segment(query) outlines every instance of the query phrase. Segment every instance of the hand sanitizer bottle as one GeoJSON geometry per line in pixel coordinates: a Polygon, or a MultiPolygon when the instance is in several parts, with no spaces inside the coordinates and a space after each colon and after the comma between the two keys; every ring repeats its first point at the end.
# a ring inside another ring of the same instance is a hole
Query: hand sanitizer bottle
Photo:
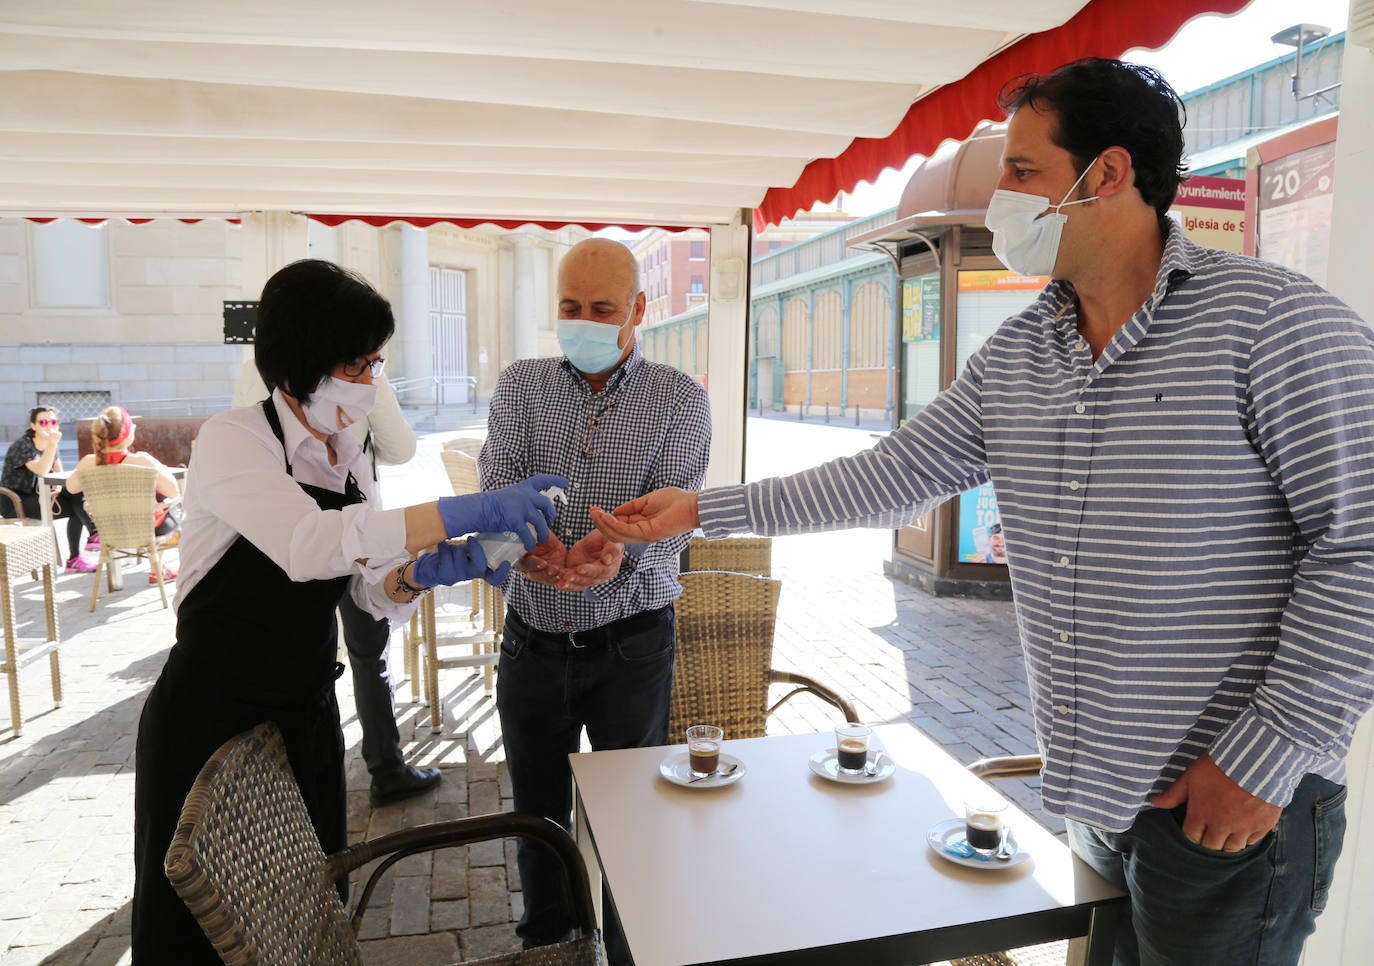
{"type": "MultiPolygon", "coordinates": [[[[469,539],[477,540],[486,557],[488,569],[493,571],[506,562],[515,563],[526,553],[524,544],[517,533],[512,531],[487,531],[477,533],[469,539]]],[[[549,497],[556,504],[560,501],[566,506],[567,499],[563,488],[554,486],[541,490],[542,494],[549,497]]],[[[536,532],[533,524],[525,524],[533,536],[536,532]]]]}

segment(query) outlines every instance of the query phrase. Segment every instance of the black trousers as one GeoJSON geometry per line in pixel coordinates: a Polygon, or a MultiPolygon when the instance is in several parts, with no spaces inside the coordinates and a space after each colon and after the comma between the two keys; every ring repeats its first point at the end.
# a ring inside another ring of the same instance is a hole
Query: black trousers
{"type": "Polygon", "coordinates": [[[389,669],[390,622],[386,619],[377,619],[359,608],[349,595],[345,593],[338,606],[353,681],[356,712],[363,732],[362,754],[370,774],[377,775],[398,769],[404,765],[394,707],[392,682],[389,669]]]}

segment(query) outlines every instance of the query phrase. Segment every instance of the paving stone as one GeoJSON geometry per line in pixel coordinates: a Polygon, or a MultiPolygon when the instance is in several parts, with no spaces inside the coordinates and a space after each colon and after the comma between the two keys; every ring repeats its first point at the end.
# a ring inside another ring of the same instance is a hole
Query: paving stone
{"type": "Polygon", "coordinates": [[[469,905],[471,921],[476,926],[510,921],[509,893],[503,865],[489,868],[472,868],[469,874],[469,905]]]}

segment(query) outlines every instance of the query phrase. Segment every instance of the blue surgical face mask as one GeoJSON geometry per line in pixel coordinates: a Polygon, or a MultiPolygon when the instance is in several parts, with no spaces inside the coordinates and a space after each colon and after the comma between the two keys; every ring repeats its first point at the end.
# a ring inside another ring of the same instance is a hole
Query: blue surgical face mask
{"type": "Polygon", "coordinates": [[[625,323],[618,325],[582,320],[558,320],[557,335],[560,347],[572,365],[582,373],[594,375],[608,371],[618,363],[624,350],[618,343],[619,335],[633,316],[633,303],[625,323]]]}

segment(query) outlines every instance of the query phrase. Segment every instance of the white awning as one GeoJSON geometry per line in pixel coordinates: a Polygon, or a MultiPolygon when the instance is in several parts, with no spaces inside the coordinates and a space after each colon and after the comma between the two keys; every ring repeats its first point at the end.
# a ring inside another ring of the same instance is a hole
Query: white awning
{"type": "MultiPolygon", "coordinates": [[[[915,100],[955,82],[1026,35],[1062,26],[1086,7],[1082,0],[853,0],[577,0],[395,0],[389,3],[355,0],[44,0],[40,4],[12,0],[0,10],[0,209],[11,212],[300,210],[320,213],[675,225],[727,224],[740,208],[759,207],[769,189],[791,189],[810,161],[840,157],[855,139],[891,136],[915,100]]],[[[1241,4],[1160,0],[1188,12],[1241,4]]],[[[1170,35],[1183,20],[1164,13],[1170,35]]],[[[1117,5],[1095,0],[1082,13],[1117,5]]]]}

